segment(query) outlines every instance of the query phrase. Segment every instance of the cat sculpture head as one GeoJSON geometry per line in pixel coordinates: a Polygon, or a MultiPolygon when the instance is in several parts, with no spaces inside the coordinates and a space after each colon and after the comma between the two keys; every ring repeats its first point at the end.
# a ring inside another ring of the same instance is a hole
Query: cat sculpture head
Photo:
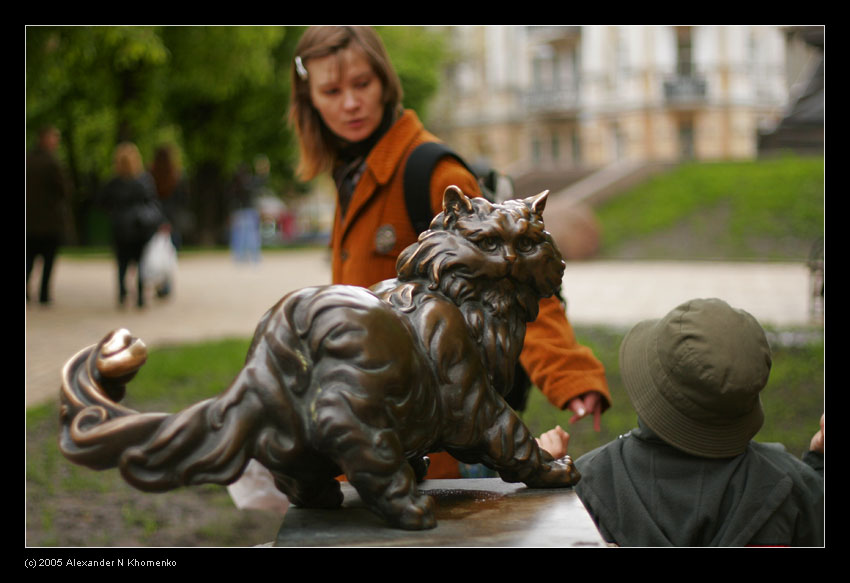
{"type": "Polygon", "coordinates": [[[542,215],[548,195],[548,190],[529,198],[493,203],[482,197],[467,197],[455,186],[451,186],[444,192],[443,209],[432,221],[428,230],[421,234],[418,241],[400,254],[397,264],[399,281],[428,280],[430,289],[438,289],[459,304],[471,298],[478,298],[498,314],[519,307],[532,319],[536,316],[539,299],[555,294],[561,286],[565,263],[550,234],[545,230],[542,215]]]}

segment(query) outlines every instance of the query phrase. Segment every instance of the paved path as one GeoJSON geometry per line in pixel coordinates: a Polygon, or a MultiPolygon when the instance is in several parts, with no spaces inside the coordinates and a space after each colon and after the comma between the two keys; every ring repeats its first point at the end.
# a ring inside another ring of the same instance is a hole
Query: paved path
{"type": "MultiPolygon", "coordinates": [[[[46,309],[34,304],[26,307],[25,403],[27,407],[57,397],[62,365],[76,352],[99,341],[109,331],[124,326],[152,346],[230,337],[249,337],[261,315],[285,293],[306,286],[328,283],[331,275],[325,249],[308,249],[281,253],[266,253],[259,264],[235,264],[225,252],[181,255],[174,296],[165,302],[150,299],[144,311],[132,306],[121,310],[116,307],[115,266],[110,258],[86,259],[59,258],[54,273],[54,304],[46,309]]],[[[809,323],[808,271],[802,263],[753,264],[749,263],[616,262],[594,261],[569,264],[564,281],[570,319],[576,324],[603,324],[626,328],[642,319],[660,317],[680,302],[696,297],[721,297],[737,307],[748,310],[764,324],[803,325],[809,323]]],[[[37,284],[37,270],[32,283],[37,284]]]]}

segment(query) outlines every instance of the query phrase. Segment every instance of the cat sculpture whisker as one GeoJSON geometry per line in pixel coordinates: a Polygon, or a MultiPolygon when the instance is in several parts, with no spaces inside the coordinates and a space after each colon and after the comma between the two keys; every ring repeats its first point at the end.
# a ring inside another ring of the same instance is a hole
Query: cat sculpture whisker
{"type": "Polygon", "coordinates": [[[142,491],[160,491],[204,483],[228,484],[238,479],[252,457],[272,472],[276,485],[296,506],[338,508],[343,498],[337,476],[344,474],[368,507],[396,528],[423,529],[436,526],[432,499],[418,491],[431,452],[445,450],[464,463],[483,463],[509,482],[522,482],[531,487],[573,486],[580,478],[570,459],[552,460],[502,397],[511,386],[526,327],[537,315],[539,300],[557,292],[565,265],[541,218],[548,194],[496,204],[481,198],[468,198],[456,187],[447,188],[442,209],[419,239],[398,256],[398,276],[368,289],[338,285],[305,288],[286,295],[260,319],[242,369],[224,393],[174,414],[137,412],[118,404],[129,382],[148,357],[143,342],[126,330],[116,330],[69,360],[63,372],[60,449],[73,462],[96,469],[118,468],[126,481],[142,491]]]}

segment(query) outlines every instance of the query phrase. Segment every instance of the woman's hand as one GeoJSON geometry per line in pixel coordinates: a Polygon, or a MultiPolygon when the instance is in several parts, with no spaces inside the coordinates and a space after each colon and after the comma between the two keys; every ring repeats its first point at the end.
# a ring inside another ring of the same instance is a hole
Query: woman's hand
{"type": "Polygon", "coordinates": [[[570,401],[567,408],[575,414],[568,420],[572,424],[589,414],[593,414],[594,424],[594,428],[597,432],[601,430],[601,424],[600,420],[602,412],[603,400],[602,396],[599,392],[593,391],[584,394],[570,401]]]}
{"type": "Polygon", "coordinates": [[[823,454],[825,449],[824,432],[824,414],[821,415],[820,422],[820,429],[813,437],[810,444],[810,451],[812,451],[823,454]]]}

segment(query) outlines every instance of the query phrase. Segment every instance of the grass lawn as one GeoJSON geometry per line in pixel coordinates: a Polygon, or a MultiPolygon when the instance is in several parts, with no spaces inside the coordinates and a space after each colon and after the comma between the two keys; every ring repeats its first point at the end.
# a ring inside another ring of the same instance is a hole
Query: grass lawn
{"type": "MultiPolygon", "coordinates": [[[[69,463],[57,449],[58,406],[53,403],[28,410],[26,433],[26,537],[28,546],[252,546],[271,542],[280,524],[280,517],[258,511],[236,510],[225,488],[213,484],[158,494],[139,492],[125,483],[117,470],[95,471],[69,463]]],[[[242,365],[249,342],[245,339],[216,342],[152,350],[147,363],[129,385],[124,404],[141,412],[175,411],[224,391],[242,365]]],[[[762,398],[767,420],[756,440],[783,442],[795,456],[806,450],[823,407],[823,337],[806,330],[793,345],[775,343],[773,347],[774,368],[762,398]]],[[[602,432],[596,433],[588,419],[571,426],[568,422],[570,415],[552,407],[539,391],[533,390],[522,417],[536,435],[560,423],[571,435],[570,452],[575,458],[635,427],[636,418],[619,379],[617,352],[624,330],[579,327],[575,330],[581,342],[589,346],[606,365],[614,404],[602,417],[602,432]]],[[[774,343],[779,335],[769,334],[774,343]]]]}
{"type": "Polygon", "coordinates": [[[596,209],[603,232],[601,255],[606,258],[649,259],[806,260],[814,242],[824,235],[824,158],[785,157],[778,159],[742,162],[693,163],[681,165],[669,172],[657,175],[596,209]]]}

